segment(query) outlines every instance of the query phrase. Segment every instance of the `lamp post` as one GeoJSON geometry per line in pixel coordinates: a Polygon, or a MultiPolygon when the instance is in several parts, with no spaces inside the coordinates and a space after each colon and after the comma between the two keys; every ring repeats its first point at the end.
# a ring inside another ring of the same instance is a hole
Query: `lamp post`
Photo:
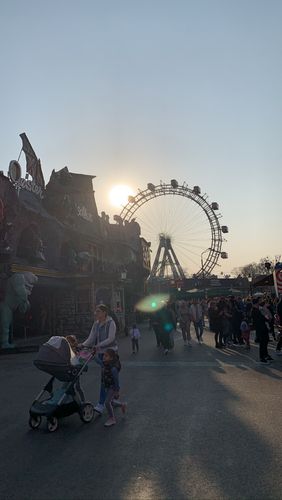
{"type": "Polygon", "coordinates": [[[126,323],[126,313],[125,308],[126,310],[125,303],[125,285],[127,277],[127,272],[126,270],[122,270],[120,276],[120,295],[121,293],[120,301],[119,314],[123,329],[125,329],[126,323]]]}
{"type": "Polygon", "coordinates": [[[248,275],[249,289],[249,293],[252,298],[252,278],[251,274],[248,275]]]}

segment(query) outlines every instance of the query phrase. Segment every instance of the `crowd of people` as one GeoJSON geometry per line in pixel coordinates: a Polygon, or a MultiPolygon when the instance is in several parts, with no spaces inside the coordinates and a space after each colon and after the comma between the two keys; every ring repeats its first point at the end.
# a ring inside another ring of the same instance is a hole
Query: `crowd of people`
{"type": "MultiPolygon", "coordinates": [[[[166,356],[174,346],[174,334],[178,327],[182,333],[184,346],[191,347],[191,327],[193,327],[198,344],[204,343],[204,335],[205,321],[208,320],[208,327],[214,336],[215,349],[223,349],[235,345],[244,346],[248,351],[251,347],[250,340],[251,329],[255,332],[255,342],[259,344],[260,363],[267,364],[273,360],[268,351],[268,344],[270,337],[276,342],[276,355],[282,355],[282,298],[278,299],[271,296],[265,296],[257,298],[237,298],[232,296],[227,298],[219,297],[208,301],[199,299],[175,301],[166,303],[161,309],[150,314],[150,325],[155,334],[157,347],[162,347],[166,356]]],[[[79,353],[81,348],[95,349],[95,359],[101,368],[101,379],[99,401],[95,407],[95,411],[101,414],[107,409],[108,418],[104,425],[108,428],[116,423],[114,407],[120,407],[124,414],[127,404],[119,400],[119,373],[121,366],[118,354],[118,348],[116,334],[116,323],[110,315],[108,307],[100,303],[95,310],[95,320],[88,337],[83,343],[79,344],[74,336],[68,336],[67,339],[72,349],[79,353]]],[[[130,329],[130,337],[133,354],[138,353],[139,348],[140,331],[135,322],[130,329]]]]}
{"type": "Polygon", "coordinates": [[[243,345],[248,351],[251,347],[250,340],[250,334],[253,329],[255,333],[255,342],[259,344],[260,363],[267,364],[272,359],[268,351],[268,343],[270,338],[277,342],[276,349],[277,355],[282,354],[282,337],[281,333],[282,327],[282,299],[278,300],[274,296],[266,296],[244,299],[232,296],[227,298],[221,297],[215,298],[208,301],[204,299],[182,300],[167,304],[165,307],[151,315],[150,323],[155,333],[157,346],[162,346],[166,355],[173,346],[173,333],[178,325],[181,330],[185,346],[191,347],[191,327],[193,326],[196,338],[199,344],[203,343],[203,335],[206,317],[209,323],[209,329],[214,335],[215,349],[223,349],[232,345],[243,345]],[[276,340],[275,325],[279,333],[276,340]]]}

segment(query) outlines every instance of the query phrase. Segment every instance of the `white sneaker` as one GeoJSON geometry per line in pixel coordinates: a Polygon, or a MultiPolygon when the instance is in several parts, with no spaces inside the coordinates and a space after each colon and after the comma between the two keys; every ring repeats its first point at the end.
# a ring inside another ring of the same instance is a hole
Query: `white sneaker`
{"type": "Polygon", "coordinates": [[[102,404],[98,403],[94,408],[94,409],[97,413],[102,414],[104,412],[105,406],[102,404]]]}
{"type": "Polygon", "coordinates": [[[192,347],[192,342],[190,341],[188,341],[188,347],[192,347]]]}
{"type": "Polygon", "coordinates": [[[109,427],[116,424],[116,422],[115,418],[111,417],[104,423],[104,424],[105,427],[109,427]]]}

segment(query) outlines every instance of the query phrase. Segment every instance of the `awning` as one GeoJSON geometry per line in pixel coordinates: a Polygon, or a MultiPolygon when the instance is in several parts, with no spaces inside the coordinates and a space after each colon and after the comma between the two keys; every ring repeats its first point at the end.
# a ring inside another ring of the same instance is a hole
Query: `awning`
{"type": "Polygon", "coordinates": [[[254,287],[270,286],[274,286],[273,275],[274,274],[270,274],[270,275],[258,277],[257,281],[253,282],[252,285],[254,287]]]}
{"type": "Polygon", "coordinates": [[[245,292],[243,290],[239,290],[234,288],[216,287],[215,288],[197,289],[197,288],[189,290],[188,289],[185,293],[183,290],[182,295],[185,295],[190,298],[201,298],[206,297],[208,298],[225,296],[239,296],[244,295],[245,292]]]}

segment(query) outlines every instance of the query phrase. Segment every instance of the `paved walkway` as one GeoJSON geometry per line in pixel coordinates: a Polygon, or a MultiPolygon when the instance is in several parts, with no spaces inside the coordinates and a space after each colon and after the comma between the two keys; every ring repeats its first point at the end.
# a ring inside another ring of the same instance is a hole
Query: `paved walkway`
{"type": "MultiPolygon", "coordinates": [[[[140,353],[132,355],[130,338],[126,337],[118,338],[122,366],[121,375],[121,397],[128,401],[128,410],[125,416],[116,411],[117,425],[107,430],[103,425],[107,416],[98,417],[89,425],[84,425],[76,414],[60,421],[59,428],[52,436],[45,432],[45,421],[37,432],[28,429],[28,414],[30,405],[49,377],[33,365],[34,353],[21,353],[1,356],[0,373],[3,382],[0,391],[1,407],[0,422],[1,428],[0,443],[5,452],[0,479],[0,498],[7,500],[82,500],[183,500],[282,500],[282,482],[281,472],[282,448],[280,436],[282,399],[281,395],[282,357],[278,358],[270,365],[265,366],[258,363],[258,346],[253,342],[250,353],[237,346],[222,351],[215,349],[212,332],[205,330],[205,344],[198,345],[192,328],[192,348],[184,347],[180,331],[175,334],[175,349],[166,356],[156,345],[154,333],[144,323],[141,327],[140,353]]],[[[87,398],[96,404],[100,386],[100,368],[94,361],[82,378],[82,386],[87,398]]],[[[274,354],[275,344],[271,344],[270,352],[274,354]]]]}
{"type": "MultiPolygon", "coordinates": [[[[175,347],[165,356],[162,349],[155,346],[155,337],[153,331],[149,329],[147,325],[141,325],[142,337],[140,341],[140,352],[136,355],[131,355],[132,361],[127,361],[127,366],[180,366],[205,366],[210,367],[223,365],[246,366],[262,366],[259,361],[259,346],[254,341],[254,331],[251,335],[251,350],[246,350],[244,346],[238,345],[232,345],[227,348],[219,350],[214,348],[214,334],[206,327],[204,331],[204,344],[199,344],[196,339],[193,327],[191,328],[192,342],[192,347],[184,346],[181,332],[177,330],[174,337],[175,347]]],[[[274,359],[273,363],[265,366],[282,366],[282,357],[277,356],[275,352],[276,342],[271,340],[268,347],[269,353],[274,359]]],[[[121,352],[129,356],[131,350],[130,339],[122,339],[120,345],[121,352]]]]}
{"type": "MultiPolygon", "coordinates": [[[[254,332],[251,333],[251,348],[248,352],[244,347],[239,345],[233,346],[220,350],[214,348],[214,335],[206,326],[204,332],[204,343],[200,346],[196,340],[193,326],[191,327],[192,343],[192,347],[184,346],[181,332],[178,328],[174,336],[175,345],[173,350],[169,352],[165,357],[161,348],[157,349],[155,346],[155,338],[153,330],[149,329],[148,324],[144,323],[139,325],[142,335],[140,342],[140,353],[134,357],[131,361],[126,362],[127,366],[158,366],[162,365],[173,366],[218,366],[218,364],[226,364],[239,366],[246,365],[259,364],[259,347],[254,341],[254,332]],[[211,347],[214,354],[211,360],[211,347]]],[[[40,346],[48,340],[49,336],[41,336],[15,340],[16,349],[12,351],[0,352],[0,354],[6,353],[31,352],[37,351],[40,346]]],[[[120,352],[129,355],[131,350],[130,338],[122,335],[118,337],[120,352]]],[[[280,366],[282,363],[282,356],[278,357],[275,352],[276,342],[271,340],[268,347],[269,353],[280,366]]],[[[78,336],[79,340],[83,341],[83,338],[78,336]]]]}

